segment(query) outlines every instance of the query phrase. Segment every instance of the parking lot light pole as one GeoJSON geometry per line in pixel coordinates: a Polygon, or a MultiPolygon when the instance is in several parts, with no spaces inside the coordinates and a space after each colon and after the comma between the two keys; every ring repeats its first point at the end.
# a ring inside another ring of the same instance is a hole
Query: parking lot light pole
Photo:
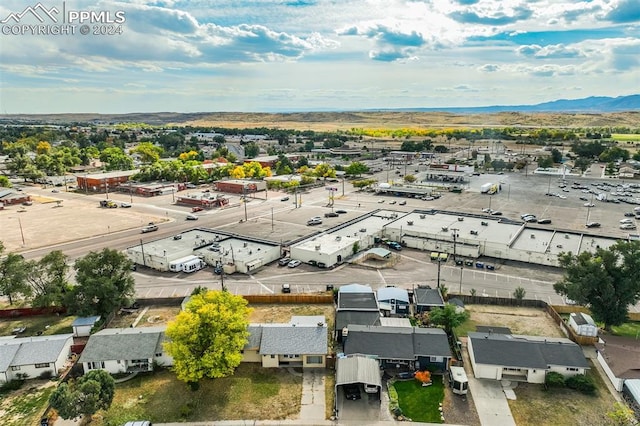
{"type": "Polygon", "coordinates": [[[437,287],[439,291],[440,289],[440,281],[441,265],[441,261],[440,257],[438,257],[438,261],[437,278],[437,287]]]}
{"type": "Polygon", "coordinates": [[[463,267],[461,264],[460,269],[460,276],[459,291],[459,295],[462,295],[462,289],[463,271],[463,267]]]}
{"type": "Polygon", "coordinates": [[[243,200],[244,206],[245,222],[247,222],[247,205],[246,192],[247,186],[245,185],[247,184],[243,185],[243,200]]]}

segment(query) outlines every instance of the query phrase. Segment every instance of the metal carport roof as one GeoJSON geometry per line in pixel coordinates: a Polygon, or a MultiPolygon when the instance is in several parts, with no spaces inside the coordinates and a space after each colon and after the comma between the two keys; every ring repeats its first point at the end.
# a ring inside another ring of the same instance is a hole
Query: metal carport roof
{"type": "Polygon", "coordinates": [[[362,383],[381,387],[382,383],[379,365],[376,359],[367,357],[362,355],[352,355],[347,357],[337,358],[336,363],[336,392],[338,386],[353,383],[362,383]]]}

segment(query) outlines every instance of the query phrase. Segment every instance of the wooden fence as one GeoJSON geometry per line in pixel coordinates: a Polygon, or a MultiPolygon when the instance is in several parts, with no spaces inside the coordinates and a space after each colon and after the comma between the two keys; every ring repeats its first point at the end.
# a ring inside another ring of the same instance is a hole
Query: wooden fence
{"type": "Polygon", "coordinates": [[[19,308],[0,310],[0,318],[12,318],[28,316],[50,315],[53,314],[62,314],[66,313],[66,308],[62,307],[43,307],[39,308],[19,308]]]}

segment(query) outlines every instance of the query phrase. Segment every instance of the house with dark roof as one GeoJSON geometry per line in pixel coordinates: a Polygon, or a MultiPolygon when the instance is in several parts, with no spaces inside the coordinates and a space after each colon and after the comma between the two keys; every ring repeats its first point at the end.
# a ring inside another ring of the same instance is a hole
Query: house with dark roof
{"type": "Polygon", "coordinates": [[[531,383],[544,383],[547,372],[556,372],[566,376],[571,376],[585,373],[589,366],[580,346],[568,339],[492,333],[469,332],[468,337],[468,350],[475,377],[480,378],[500,380],[506,379],[531,383]]]}
{"type": "Polygon", "coordinates": [[[344,342],[344,354],[349,355],[360,354],[376,358],[383,368],[390,368],[427,369],[435,371],[447,371],[450,360],[452,356],[450,350],[446,333],[440,328],[396,327],[349,325],[347,337],[344,342]]]}
{"type": "Polygon", "coordinates": [[[638,340],[621,336],[601,335],[598,343],[594,344],[597,350],[597,359],[616,390],[623,391],[625,381],[640,379],[640,341],[638,340]]]}
{"type": "Polygon", "coordinates": [[[427,286],[420,286],[414,289],[414,297],[416,308],[416,313],[420,313],[427,312],[436,307],[443,308],[445,304],[441,293],[439,289],[434,289],[427,286]]]}
{"type": "Polygon", "coordinates": [[[78,361],[83,367],[85,372],[97,369],[101,369],[113,374],[121,373],[153,371],[154,364],[169,366],[173,365],[173,359],[163,348],[166,326],[151,327],[104,329],[90,336],[88,341],[78,361]]]}
{"type": "Polygon", "coordinates": [[[250,335],[247,343],[243,349],[243,362],[259,362],[266,368],[289,366],[308,368],[324,368],[326,364],[326,357],[328,353],[328,331],[325,316],[294,316],[289,323],[275,323],[251,324],[248,329],[250,335]]]}
{"type": "Polygon", "coordinates": [[[337,297],[337,303],[335,325],[335,336],[338,341],[342,341],[344,333],[348,325],[380,325],[380,319],[381,315],[376,294],[370,287],[358,284],[352,284],[340,287],[337,297]]]}
{"type": "Polygon", "coordinates": [[[37,378],[44,374],[56,376],[63,370],[71,353],[70,349],[73,342],[73,334],[57,334],[59,335],[38,336],[19,338],[10,337],[0,339],[0,383],[12,381],[23,375],[29,378],[37,378]]]}

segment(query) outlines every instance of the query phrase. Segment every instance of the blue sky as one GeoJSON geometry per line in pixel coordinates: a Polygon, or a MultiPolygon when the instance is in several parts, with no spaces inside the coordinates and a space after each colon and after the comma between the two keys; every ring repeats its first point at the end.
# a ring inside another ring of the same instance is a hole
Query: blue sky
{"type": "Polygon", "coordinates": [[[100,113],[152,112],[345,110],[385,108],[450,107],[533,104],[553,100],[600,96],[618,96],[640,93],[640,0],[413,0],[217,0],[47,1],[2,0],[0,8],[0,70],[0,114],[85,112],[100,113]],[[74,34],[31,34],[34,23],[50,32],[64,25],[75,25],[74,34]],[[83,35],[78,20],[69,22],[70,12],[94,12],[84,22],[91,33],[83,35]],[[93,33],[117,28],[112,22],[124,17],[120,34],[102,35],[93,33]]]}

